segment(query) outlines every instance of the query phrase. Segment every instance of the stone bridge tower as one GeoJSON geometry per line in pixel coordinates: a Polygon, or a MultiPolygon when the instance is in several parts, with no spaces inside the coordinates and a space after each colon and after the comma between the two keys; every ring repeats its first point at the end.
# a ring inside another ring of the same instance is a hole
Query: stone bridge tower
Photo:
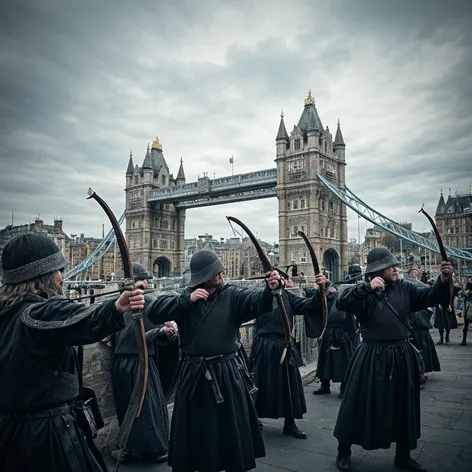
{"type": "Polygon", "coordinates": [[[338,186],[345,186],[345,145],[341,131],[339,120],[334,140],[328,126],[324,129],[317,111],[311,90],[305,100],[305,105],[298,123],[289,136],[285,126],[283,112],[276,138],[277,190],[279,209],[279,235],[281,268],[294,264],[298,265],[298,273],[302,272],[306,275],[313,275],[313,267],[305,244],[297,234],[299,230],[304,231],[314,248],[322,268],[329,272],[330,280],[339,280],[348,269],[347,241],[348,241],[346,208],[326,189],[316,176],[318,172],[338,186]]]}
{"type": "Polygon", "coordinates": [[[156,277],[180,276],[181,270],[181,263],[184,249],[185,209],[176,209],[174,204],[154,204],[148,202],[149,192],[154,189],[168,187],[185,183],[185,177],[182,158],[176,179],[170,172],[162,151],[162,145],[157,138],[149,149],[149,144],[142,166],[134,166],[131,154],[126,174],[126,237],[132,262],[138,262],[142,264],[154,273],[156,277]]]}

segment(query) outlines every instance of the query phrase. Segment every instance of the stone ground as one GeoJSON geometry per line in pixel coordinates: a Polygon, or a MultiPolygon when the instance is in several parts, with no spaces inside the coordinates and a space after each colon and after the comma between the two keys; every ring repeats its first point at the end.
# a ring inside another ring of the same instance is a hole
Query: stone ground
{"type": "MultiPolygon", "coordinates": [[[[422,391],[422,435],[419,441],[418,449],[412,452],[414,458],[427,467],[429,472],[443,472],[449,470],[456,472],[472,472],[472,338],[468,347],[459,346],[462,332],[454,329],[451,333],[451,343],[437,347],[441,363],[442,372],[430,374],[426,389],[422,391]]],[[[330,396],[315,397],[312,392],[317,385],[313,382],[305,387],[308,412],[298,424],[309,436],[307,440],[298,440],[281,435],[282,421],[264,420],[264,436],[266,447],[266,457],[258,460],[256,471],[280,472],[284,471],[299,472],[333,472],[337,471],[335,463],[337,442],[332,434],[341,400],[337,398],[338,386],[334,386],[330,396]]],[[[373,451],[365,451],[357,447],[353,447],[353,460],[354,470],[358,472],[392,472],[396,470],[393,466],[394,449],[373,451]]],[[[171,471],[167,465],[131,464],[124,464],[119,468],[124,472],[147,471],[171,471]]],[[[432,331],[433,337],[437,340],[436,332],[432,331]]],[[[114,468],[110,464],[110,472],[114,468]]]]}

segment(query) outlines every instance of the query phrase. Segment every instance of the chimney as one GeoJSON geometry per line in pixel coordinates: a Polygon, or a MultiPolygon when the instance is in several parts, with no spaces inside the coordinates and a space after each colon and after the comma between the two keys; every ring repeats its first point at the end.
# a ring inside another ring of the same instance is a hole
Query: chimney
{"type": "Polygon", "coordinates": [[[38,218],[36,218],[35,221],[35,225],[37,229],[41,232],[42,232],[43,228],[43,220],[38,218]]]}
{"type": "Polygon", "coordinates": [[[54,226],[57,230],[62,231],[63,223],[62,219],[59,218],[54,220],[54,226]]]}

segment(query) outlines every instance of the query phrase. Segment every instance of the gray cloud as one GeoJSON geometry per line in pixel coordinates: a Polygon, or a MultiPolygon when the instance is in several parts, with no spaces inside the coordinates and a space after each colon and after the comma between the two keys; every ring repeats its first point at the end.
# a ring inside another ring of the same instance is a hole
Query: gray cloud
{"type": "MultiPolygon", "coordinates": [[[[321,2],[297,0],[290,5],[277,0],[268,8],[265,2],[206,2],[197,8],[192,1],[132,3],[90,0],[79,2],[26,2],[4,2],[0,23],[0,183],[2,204],[0,227],[10,223],[10,212],[14,209],[17,223],[31,221],[39,212],[46,221],[61,215],[66,232],[99,236],[104,219],[99,209],[84,199],[89,185],[109,201],[118,215],[124,207],[124,174],[131,149],[136,163],[142,164],[147,144],[159,134],[170,169],[175,173],[182,155],[188,181],[205,172],[219,176],[230,174],[229,156],[235,155],[235,172],[245,172],[274,166],[276,133],[280,109],[284,109],[288,129],[298,121],[307,89],[312,87],[323,124],[333,129],[339,116],[347,146],[347,185],[366,202],[394,220],[411,221],[418,232],[429,228],[417,211],[423,202],[434,213],[441,189],[469,190],[472,113],[471,8],[465,1],[378,2],[374,0],[321,2]]],[[[187,237],[208,231],[218,237],[232,235],[223,217],[227,212],[243,218],[266,241],[278,240],[277,201],[272,199],[187,211],[187,237]]],[[[350,236],[357,238],[357,217],[350,213],[350,236]]]]}

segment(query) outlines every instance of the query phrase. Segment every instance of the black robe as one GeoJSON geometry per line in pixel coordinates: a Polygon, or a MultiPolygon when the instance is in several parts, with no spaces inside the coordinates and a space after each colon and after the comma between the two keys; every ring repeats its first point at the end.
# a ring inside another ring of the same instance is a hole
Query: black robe
{"type": "MultiPolygon", "coordinates": [[[[134,420],[126,448],[127,451],[132,451],[135,455],[146,454],[152,454],[159,455],[167,453],[168,447],[169,420],[166,399],[161,385],[157,362],[158,346],[167,344],[167,336],[159,331],[162,326],[154,326],[145,319],[146,341],[148,349],[149,364],[149,372],[147,388],[140,416],[134,420]]],[[[135,380],[138,369],[138,346],[133,321],[127,315],[125,319],[126,328],[113,336],[114,354],[112,366],[112,383],[118,420],[121,427],[125,416],[135,384],[135,380]]]]}
{"type": "Polygon", "coordinates": [[[238,339],[239,325],[271,310],[272,296],[269,289],[251,290],[226,285],[218,288],[206,301],[200,300],[194,303],[190,301],[190,290],[176,296],[164,295],[159,297],[145,309],[151,322],[156,324],[175,319],[178,325],[183,355],[176,392],[171,427],[168,462],[174,472],[186,472],[198,470],[202,472],[213,471],[243,472],[255,468],[255,458],[265,456],[264,442],[258,426],[256,410],[250,394],[245,371],[237,353],[240,347],[238,339]]]}
{"type": "Polygon", "coordinates": [[[425,309],[413,314],[411,321],[411,327],[414,339],[415,346],[420,350],[424,363],[424,369],[426,373],[431,372],[436,372],[441,370],[440,364],[435,345],[430,333],[430,329],[432,328],[430,320],[432,313],[429,309],[425,309]]]}
{"type": "MultiPolygon", "coordinates": [[[[251,350],[249,362],[249,370],[254,373],[255,383],[258,390],[255,396],[256,408],[259,418],[302,418],[307,409],[299,367],[302,363],[300,357],[292,347],[287,353],[283,365],[280,361],[285,344],[285,333],[283,319],[279,309],[274,299],[272,310],[256,319],[256,330],[251,350]]],[[[320,334],[322,329],[322,314],[319,296],[317,292],[310,298],[300,297],[288,291],[283,291],[283,301],[292,327],[293,325],[293,315],[300,315],[310,316],[316,320],[320,334]]]]}
{"type": "Polygon", "coordinates": [[[337,301],[337,306],[340,310],[352,312],[361,323],[362,329],[363,341],[355,351],[347,373],[344,397],[339,412],[335,428],[334,435],[340,443],[359,445],[368,450],[383,448],[389,448],[392,442],[400,443],[404,448],[415,449],[420,435],[420,367],[417,353],[407,339],[409,335],[408,325],[412,313],[445,301],[449,285],[438,279],[433,287],[419,287],[401,279],[381,293],[372,290],[369,283],[359,284],[341,293],[337,301]]]}
{"type": "Polygon", "coordinates": [[[19,302],[0,311],[0,384],[9,388],[0,388],[0,471],[5,472],[29,472],[35,470],[53,472],[98,472],[104,470],[100,464],[103,460],[96,449],[92,452],[75,419],[72,406],[79,393],[77,354],[73,346],[94,343],[123,328],[123,316],[116,311],[113,301],[90,307],[62,298],[45,300],[35,296],[28,302],[19,302]]]}
{"type": "Polygon", "coordinates": [[[327,328],[321,341],[319,347],[316,376],[321,380],[330,380],[334,382],[342,382],[344,378],[357,343],[356,322],[353,315],[340,310],[336,306],[336,300],[339,295],[338,291],[327,296],[328,306],[328,321],[327,328]]]}

